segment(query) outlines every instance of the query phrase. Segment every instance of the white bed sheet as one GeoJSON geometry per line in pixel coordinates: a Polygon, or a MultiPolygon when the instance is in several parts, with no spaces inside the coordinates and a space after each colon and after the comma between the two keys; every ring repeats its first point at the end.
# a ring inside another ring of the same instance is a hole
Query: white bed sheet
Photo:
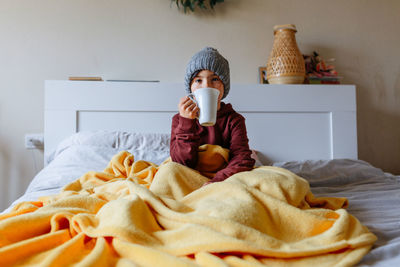
{"type": "MultiPolygon", "coordinates": [[[[379,238],[370,252],[357,266],[400,266],[400,177],[385,173],[364,161],[358,160],[339,159],[337,160],[329,160],[275,163],[274,166],[285,168],[290,170],[309,181],[313,193],[318,196],[347,197],[350,204],[348,210],[373,232],[379,238]]],[[[136,134],[120,132],[105,132],[83,132],[72,136],[62,142],[48,160],[49,164],[33,179],[24,195],[13,203],[5,212],[9,211],[12,206],[21,201],[32,201],[41,196],[57,194],[63,186],[75,180],[88,171],[101,171],[106,167],[112,156],[122,150],[127,150],[134,154],[136,160],[142,159],[151,161],[158,164],[169,156],[169,136],[165,134],[136,134]]]]}
{"type": "Polygon", "coordinates": [[[317,161],[312,161],[277,163],[273,165],[288,169],[302,177],[307,179],[310,183],[312,192],[317,196],[346,197],[349,201],[348,211],[356,217],[376,235],[378,239],[370,253],[365,256],[358,266],[400,266],[400,176],[396,176],[392,175],[372,166],[366,162],[358,160],[339,159],[341,160],[317,161]]]}

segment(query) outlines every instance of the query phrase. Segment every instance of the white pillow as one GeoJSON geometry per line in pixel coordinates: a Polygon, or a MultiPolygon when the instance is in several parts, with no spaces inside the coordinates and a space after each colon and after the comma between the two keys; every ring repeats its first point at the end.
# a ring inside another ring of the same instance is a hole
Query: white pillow
{"type": "Polygon", "coordinates": [[[170,138],[169,134],[147,133],[132,133],[116,131],[105,131],[85,131],[74,134],[64,140],[60,143],[52,154],[49,164],[37,174],[31,182],[27,190],[28,193],[32,192],[43,191],[54,189],[60,189],[67,184],[75,180],[88,171],[103,171],[113,156],[119,152],[125,150],[133,154],[135,160],[143,160],[150,161],[156,164],[160,164],[169,157],[169,148],[170,138]]]}
{"type": "Polygon", "coordinates": [[[47,164],[53,160],[61,153],[68,148],[74,146],[87,146],[101,148],[112,148],[119,151],[126,150],[134,154],[134,156],[139,156],[141,157],[136,159],[143,159],[142,155],[147,154],[145,153],[154,155],[157,159],[153,157],[147,156],[145,160],[148,160],[158,164],[159,158],[162,157],[166,157],[164,159],[169,156],[170,140],[170,135],[162,133],[132,133],[120,131],[111,131],[99,130],[97,131],[84,131],[76,133],[63,140],[50,155],[46,160],[47,164]]]}

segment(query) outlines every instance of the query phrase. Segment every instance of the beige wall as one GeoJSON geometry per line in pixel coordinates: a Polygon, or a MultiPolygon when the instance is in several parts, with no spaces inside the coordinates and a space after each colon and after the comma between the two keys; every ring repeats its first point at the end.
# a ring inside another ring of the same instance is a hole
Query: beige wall
{"type": "Polygon", "coordinates": [[[47,79],[64,79],[73,75],[99,75],[105,78],[138,79],[158,79],[162,81],[182,81],[185,64],[192,54],[207,45],[216,47],[231,61],[231,82],[258,83],[258,67],[265,64],[272,46],[272,27],[276,24],[295,23],[298,28],[297,40],[300,48],[304,54],[316,50],[325,58],[335,57],[337,69],[345,78],[344,83],[357,84],[359,157],[387,171],[400,173],[400,60],[399,56],[400,38],[400,2],[395,0],[370,1],[364,0],[343,0],[337,1],[315,0],[300,1],[226,0],[224,4],[218,6],[213,14],[201,13],[186,15],[180,12],[167,0],[34,0],[2,0],[0,6],[0,185],[0,209],[4,207],[23,192],[33,176],[43,165],[42,152],[26,150],[24,146],[24,134],[29,133],[43,132],[43,82],[47,79]]]}

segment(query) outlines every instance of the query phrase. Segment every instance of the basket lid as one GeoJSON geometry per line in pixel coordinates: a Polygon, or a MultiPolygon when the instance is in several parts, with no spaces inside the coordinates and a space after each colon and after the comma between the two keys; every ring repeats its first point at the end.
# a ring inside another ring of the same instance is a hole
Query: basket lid
{"type": "Polygon", "coordinates": [[[279,30],[282,30],[287,29],[292,30],[296,32],[297,32],[296,26],[293,24],[284,24],[282,25],[275,25],[273,29],[274,29],[274,33],[279,30]]]}

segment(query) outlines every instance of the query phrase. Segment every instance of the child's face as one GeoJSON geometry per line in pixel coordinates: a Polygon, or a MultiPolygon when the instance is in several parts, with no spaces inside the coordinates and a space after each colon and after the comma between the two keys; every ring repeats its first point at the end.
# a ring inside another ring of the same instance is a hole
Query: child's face
{"type": "Polygon", "coordinates": [[[207,70],[202,70],[194,77],[191,83],[191,92],[194,93],[197,89],[204,88],[214,88],[218,90],[220,92],[218,100],[218,110],[220,107],[220,101],[224,94],[224,86],[221,80],[218,75],[217,76],[214,72],[207,70]]]}

